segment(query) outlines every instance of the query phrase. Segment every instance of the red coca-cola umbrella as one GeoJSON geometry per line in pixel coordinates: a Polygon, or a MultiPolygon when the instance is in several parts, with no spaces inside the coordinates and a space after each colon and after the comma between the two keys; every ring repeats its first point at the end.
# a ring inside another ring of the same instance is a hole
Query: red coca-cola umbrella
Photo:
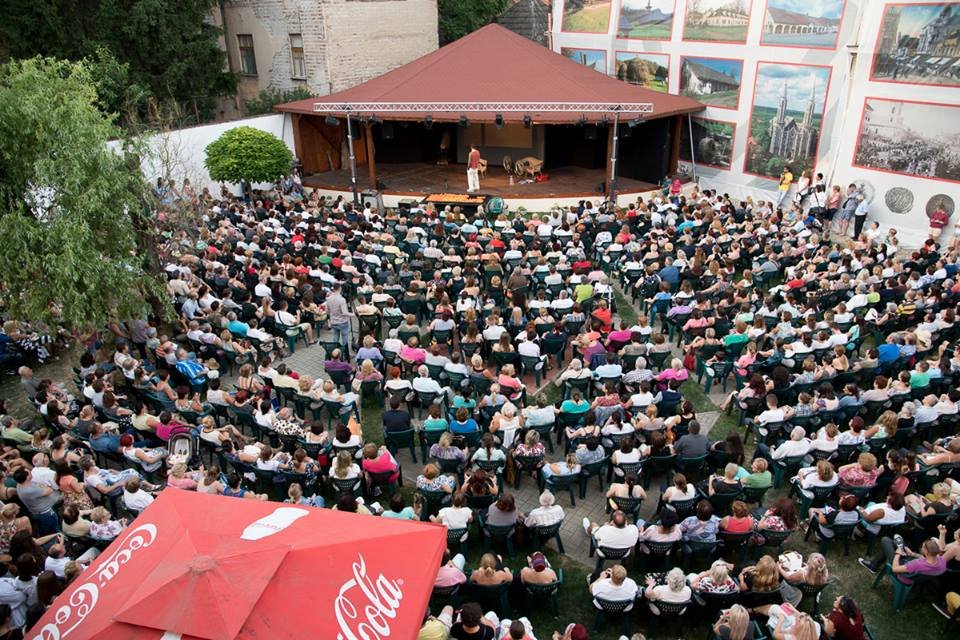
{"type": "Polygon", "coordinates": [[[408,639],[417,635],[447,539],[443,527],[292,505],[230,498],[166,489],[53,604],[26,637],[41,640],[129,640],[147,638],[155,640],[319,638],[345,640],[408,639]]]}

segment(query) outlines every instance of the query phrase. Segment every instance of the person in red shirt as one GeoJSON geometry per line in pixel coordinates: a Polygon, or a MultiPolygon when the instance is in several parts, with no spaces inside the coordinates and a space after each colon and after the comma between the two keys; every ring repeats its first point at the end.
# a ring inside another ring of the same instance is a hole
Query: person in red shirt
{"type": "Polygon", "coordinates": [[[479,171],[480,153],[474,144],[471,144],[468,159],[467,177],[468,185],[467,192],[472,193],[480,189],[479,176],[479,171]]]}

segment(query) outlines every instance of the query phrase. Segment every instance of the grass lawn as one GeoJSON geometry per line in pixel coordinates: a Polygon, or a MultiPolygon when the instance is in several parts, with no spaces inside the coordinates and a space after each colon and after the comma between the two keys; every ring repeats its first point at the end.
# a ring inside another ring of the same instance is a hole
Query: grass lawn
{"type": "Polygon", "coordinates": [[[572,32],[606,33],[609,28],[611,9],[610,2],[602,5],[584,8],[574,13],[564,15],[562,22],[562,30],[572,32]]]}
{"type": "Polygon", "coordinates": [[[727,91],[723,92],[717,92],[709,94],[700,94],[693,92],[681,92],[685,95],[693,98],[705,104],[713,106],[728,108],[737,108],[739,100],[739,91],[727,91]]]}
{"type": "Polygon", "coordinates": [[[747,36],[747,26],[735,26],[723,27],[692,25],[686,24],[684,30],[683,37],[685,40],[708,41],[733,42],[745,43],[747,36]]]}
{"type": "Polygon", "coordinates": [[[628,30],[630,31],[619,29],[617,35],[618,37],[632,39],[670,39],[672,32],[672,22],[668,24],[645,25],[628,30]]]}

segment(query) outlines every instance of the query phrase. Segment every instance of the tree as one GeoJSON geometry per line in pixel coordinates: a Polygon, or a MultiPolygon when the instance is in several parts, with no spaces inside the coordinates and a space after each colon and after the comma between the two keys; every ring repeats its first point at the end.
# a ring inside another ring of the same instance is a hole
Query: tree
{"type": "Polygon", "coordinates": [[[506,8],[509,0],[438,0],[438,15],[439,37],[441,46],[458,39],[472,32],[489,23],[506,8]]]}
{"type": "Polygon", "coordinates": [[[212,179],[222,182],[241,183],[271,182],[290,172],[293,155],[284,142],[270,133],[247,126],[239,126],[227,131],[207,146],[205,164],[212,179]]]}
{"type": "Polygon", "coordinates": [[[162,280],[147,268],[143,240],[138,245],[137,228],[149,228],[150,208],[149,192],[140,170],[136,144],[121,145],[117,152],[108,148],[108,141],[118,135],[114,124],[98,110],[98,94],[87,64],[37,58],[0,65],[0,293],[5,311],[17,320],[39,320],[69,328],[98,327],[110,321],[128,319],[144,312],[149,302],[161,313],[168,311],[162,280]]]}
{"type": "MultiPolygon", "coordinates": [[[[126,0],[6,0],[3,20],[0,24],[0,52],[13,58],[27,58],[39,55],[74,61],[97,58],[99,49],[107,50],[118,65],[126,65],[127,81],[148,89],[151,96],[161,102],[174,101],[185,107],[196,122],[213,116],[216,97],[235,93],[236,77],[226,71],[226,55],[219,45],[221,30],[210,22],[210,13],[219,6],[217,0],[126,0]]],[[[90,68],[89,73],[100,83],[98,72],[119,71],[106,60],[103,66],[90,68]]],[[[114,101],[109,107],[118,108],[114,101]]]]}
{"type": "Polygon", "coordinates": [[[278,89],[267,89],[260,91],[258,97],[254,99],[245,101],[245,113],[249,116],[271,113],[276,105],[314,97],[314,94],[306,87],[302,86],[298,86],[293,88],[284,90],[278,89]]]}

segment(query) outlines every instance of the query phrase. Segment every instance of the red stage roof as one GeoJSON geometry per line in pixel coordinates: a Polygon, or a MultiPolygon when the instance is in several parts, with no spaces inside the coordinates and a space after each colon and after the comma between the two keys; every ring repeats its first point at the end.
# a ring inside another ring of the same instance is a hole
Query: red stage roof
{"type": "Polygon", "coordinates": [[[446,542],[444,527],[293,505],[208,495],[168,488],[60,595],[26,637],[32,640],[68,638],[75,640],[231,640],[318,638],[357,640],[365,638],[414,638],[419,630],[446,542]]]}
{"type": "MultiPolygon", "coordinates": [[[[314,104],[354,102],[566,102],[653,103],[653,113],[644,116],[647,120],[701,111],[705,106],[690,98],[662,93],[627,83],[598,72],[539,45],[497,24],[490,24],[452,43],[407,64],[352,88],[326,96],[277,105],[277,111],[316,115],[314,104]]],[[[597,113],[530,113],[535,123],[576,123],[584,114],[593,122],[604,114],[597,113]]],[[[392,120],[422,120],[426,113],[380,113],[379,117],[392,120]]],[[[433,113],[433,121],[457,121],[461,112],[433,113]]],[[[495,114],[466,112],[471,121],[493,122],[495,114]]],[[[503,113],[504,120],[519,121],[524,113],[503,113]]]]}

